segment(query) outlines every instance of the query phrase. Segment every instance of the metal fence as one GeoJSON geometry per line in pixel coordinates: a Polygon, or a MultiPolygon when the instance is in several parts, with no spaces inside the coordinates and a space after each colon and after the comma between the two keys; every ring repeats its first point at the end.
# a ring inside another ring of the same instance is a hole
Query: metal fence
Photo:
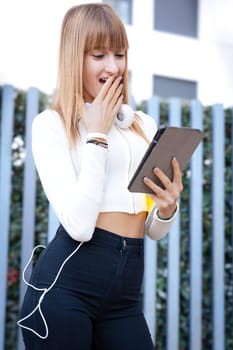
{"type": "MultiPolygon", "coordinates": [[[[225,132],[224,110],[222,105],[214,105],[211,109],[213,122],[212,135],[212,172],[212,214],[215,219],[212,224],[212,235],[213,239],[212,250],[212,311],[212,342],[214,350],[225,350],[224,281],[224,167],[225,132]]],[[[189,224],[190,248],[190,296],[189,319],[189,350],[202,350],[202,260],[203,228],[202,216],[203,188],[203,144],[201,144],[192,157],[190,167],[192,175],[190,179],[189,224]]],[[[12,156],[11,151],[14,117],[14,86],[7,85],[2,87],[0,153],[0,225],[1,229],[0,272],[0,350],[4,349],[5,326],[6,312],[8,258],[9,242],[9,232],[12,180],[11,176],[12,156]]],[[[25,122],[26,128],[25,139],[27,154],[24,166],[24,172],[21,251],[21,271],[30,255],[34,245],[35,205],[36,181],[36,173],[31,152],[31,125],[33,117],[39,112],[39,91],[35,88],[30,88],[27,93],[25,122]]],[[[166,333],[166,350],[179,350],[179,326],[180,304],[179,298],[180,278],[180,217],[178,217],[168,236],[167,264],[166,333]]],[[[143,287],[143,309],[154,341],[156,341],[157,318],[156,311],[156,283],[158,255],[158,243],[145,238],[145,273],[143,287]]],[[[181,111],[182,100],[177,99],[171,99],[168,103],[169,125],[182,126],[181,111]]],[[[195,128],[203,129],[203,108],[200,102],[194,101],[189,104],[191,116],[189,125],[195,128]]],[[[159,122],[160,116],[160,100],[153,96],[147,103],[147,112],[159,122]]],[[[57,226],[57,220],[50,208],[48,222],[48,241],[52,238],[57,226]]],[[[25,285],[20,281],[20,304],[25,292],[25,285]]],[[[18,349],[23,349],[21,335],[18,339],[18,349]]]]}

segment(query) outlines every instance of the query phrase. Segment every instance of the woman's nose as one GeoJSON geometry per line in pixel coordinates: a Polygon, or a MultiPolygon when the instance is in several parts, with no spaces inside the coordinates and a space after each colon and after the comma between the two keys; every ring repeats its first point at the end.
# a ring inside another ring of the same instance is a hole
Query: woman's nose
{"type": "Polygon", "coordinates": [[[116,61],[114,58],[110,58],[112,59],[109,59],[106,65],[105,70],[107,73],[116,74],[117,74],[119,69],[116,61]]]}

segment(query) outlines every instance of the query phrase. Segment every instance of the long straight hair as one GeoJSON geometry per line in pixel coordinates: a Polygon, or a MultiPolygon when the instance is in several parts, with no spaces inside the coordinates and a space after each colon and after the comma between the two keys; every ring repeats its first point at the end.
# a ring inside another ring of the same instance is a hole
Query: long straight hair
{"type": "MultiPolygon", "coordinates": [[[[78,138],[78,119],[82,114],[84,105],[83,92],[83,63],[85,53],[97,49],[110,49],[113,51],[124,50],[126,54],[126,68],[122,78],[124,99],[123,103],[128,103],[128,60],[127,53],[129,45],[125,28],[121,20],[115,13],[110,5],[101,3],[93,3],[74,6],[68,10],[63,20],[61,28],[59,52],[57,85],[53,108],[57,111],[63,122],[70,145],[73,146],[78,138]]],[[[145,136],[136,119],[131,128],[140,135],[145,138],[145,136]]]]}

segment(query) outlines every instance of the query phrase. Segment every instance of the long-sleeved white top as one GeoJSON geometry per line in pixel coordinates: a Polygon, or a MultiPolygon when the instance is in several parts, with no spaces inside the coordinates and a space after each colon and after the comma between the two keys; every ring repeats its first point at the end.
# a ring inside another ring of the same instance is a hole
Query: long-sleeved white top
{"type": "MultiPolygon", "coordinates": [[[[89,241],[93,234],[98,216],[100,212],[113,212],[138,213],[142,211],[148,211],[146,198],[145,194],[128,192],[127,186],[148,145],[144,139],[129,129],[121,129],[113,124],[108,136],[108,149],[90,143],[86,144],[87,132],[81,120],[78,124],[80,137],[74,148],[70,148],[63,124],[58,114],[54,111],[48,109],[36,116],[33,121],[32,128],[32,151],[36,166],[44,191],[60,222],[74,240],[81,241],[89,241]]],[[[174,219],[175,215],[169,220],[163,220],[159,219],[154,208],[148,216],[145,225],[145,232],[153,239],[160,239],[168,232],[174,219]]],[[[154,119],[141,112],[137,112],[141,120],[141,127],[150,141],[157,129],[154,119]]]]}

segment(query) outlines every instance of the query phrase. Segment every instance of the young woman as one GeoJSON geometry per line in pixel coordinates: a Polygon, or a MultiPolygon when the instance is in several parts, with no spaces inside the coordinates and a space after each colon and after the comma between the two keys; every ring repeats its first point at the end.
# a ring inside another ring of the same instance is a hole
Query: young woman
{"type": "Polygon", "coordinates": [[[32,132],[33,153],[37,169],[45,192],[61,223],[54,238],[40,256],[34,269],[21,311],[24,342],[27,350],[41,349],[98,350],[153,350],[153,344],[140,305],[140,292],[143,275],[143,238],[145,233],[153,239],[161,239],[169,231],[178,209],[177,201],[182,190],[181,172],[177,160],[172,160],[174,175],[173,181],[169,180],[160,169],[154,169],[155,174],[164,184],[165,190],[158,186],[151,179],[145,178],[145,183],[154,193],[151,197],[157,203],[148,214],[146,194],[130,193],[127,188],[130,179],[156,131],[156,126],[153,119],[141,112],[132,112],[128,106],[127,79],[127,57],[128,43],[124,25],[108,4],[94,3],[73,7],[65,15],[61,30],[58,83],[54,106],[35,117],[32,132]],[[115,116],[120,112],[123,119],[122,124],[115,116]]]}

